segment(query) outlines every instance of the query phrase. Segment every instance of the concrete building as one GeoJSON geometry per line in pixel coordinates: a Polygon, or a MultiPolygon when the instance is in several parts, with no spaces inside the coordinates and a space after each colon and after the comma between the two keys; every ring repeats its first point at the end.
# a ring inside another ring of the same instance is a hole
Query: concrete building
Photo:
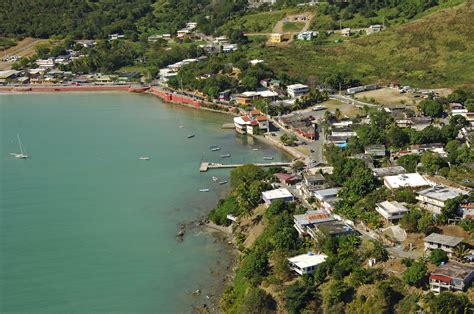
{"type": "Polygon", "coordinates": [[[308,225],[307,230],[308,234],[315,240],[317,240],[319,235],[323,234],[324,235],[335,237],[342,235],[346,235],[354,233],[354,229],[342,221],[336,220],[324,222],[318,224],[308,225]]]}
{"type": "Polygon", "coordinates": [[[426,186],[430,185],[428,181],[423,178],[420,174],[416,173],[406,173],[408,174],[403,174],[392,176],[384,176],[384,185],[389,189],[395,189],[404,187],[417,188],[426,186]]]}
{"type": "Polygon", "coordinates": [[[333,128],[331,131],[331,136],[334,137],[352,137],[357,136],[357,134],[352,128],[348,127],[342,127],[338,128],[333,128]]]}
{"type": "Polygon", "coordinates": [[[474,266],[464,264],[454,261],[450,261],[445,264],[440,266],[431,273],[429,278],[430,286],[431,291],[438,293],[445,291],[455,291],[453,290],[463,291],[467,288],[474,277],[474,266]]]}
{"type": "Polygon", "coordinates": [[[273,201],[278,200],[282,200],[288,202],[292,201],[294,200],[294,196],[285,188],[281,188],[273,190],[267,191],[262,192],[262,198],[266,204],[270,205],[273,201]]]}
{"type": "Polygon", "coordinates": [[[315,197],[319,202],[322,208],[326,210],[332,211],[336,202],[340,200],[337,196],[339,189],[340,188],[330,188],[328,189],[318,190],[313,193],[315,197]]]}
{"type": "Polygon", "coordinates": [[[436,233],[431,233],[430,235],[424,238],[425,251],[430,250],[436,249],[440,249],[446,252],[450,256],[453,254],[454,250],[463,240],[462,238],[451,236],[444,235],[436,233]]]}
{"type": "Polygon", "coordinates": [[[445,205],[447,201],[455,198],[459,196],[468,194],[467,192],[457,189],[446,186],[439,185],[417,192],[416,199],[420,201],[420,205],[424,208],[436,214],[440,214],[445,205]]]}
{"type": "Polygon", "coordinates": [[[300,236],[308,234],[307,228],[313,225],[335,220],[335,218],[325,210],[309,210],[304,214],[294,215],[294,227],[298,232],[300,236]]]}
{"type": "Polygon", "coordinates": [[[365,153],[374,157],[384,157],[386,153],[386,149],[384,145],[370,145],[366,147],[365,148],[365,153]]]}
{"type": "Polygon", "coordinates": [[[281,43],[283,40],[283,34],[279,33],[272,33],[270,36],[270,42],[273,43],[281,43]]]}
{"type": "Polygon", "coordinates": [[[398,202],[396,201],[386,201],[376,204],[376,211],[380,214],[387,220],[390,222],[395,222],[401,219],[409,210],[404,206],[398,202]]]}
{"type": "Polygon", "coordinates": [[[309,86],[302,84],[293,84],[287,86],[287,93],[290,97],[295,98],[302,96],[303,96],[308,93],[309,93],[309,86]]]}
{"type": "Polygon", "coordinates": [[[311,252],[307,252],[309,253],[293,257],[288,259],[290,267],[290,269],[294,271],[300,275],[310,274],[314,272],[317,266],[325,261],[328,255],[320,254],[315,254],[311,252]]]}

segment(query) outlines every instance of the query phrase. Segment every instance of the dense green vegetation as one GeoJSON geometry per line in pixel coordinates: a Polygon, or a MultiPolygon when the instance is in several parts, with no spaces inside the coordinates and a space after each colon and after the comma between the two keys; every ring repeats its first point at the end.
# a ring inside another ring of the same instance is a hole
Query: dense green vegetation
{"type": "Polygon", "coordinates": [[[474,3],[471,1],[455,8],[440,11],[418,20],[388,29],[381,33],[363,37],[339,44],[321,45],[317,40],[313,42],[296,42],[288,47],[283,48],[271,47],[255,50],[254,56],[266,60],[275,73],[286,73],[291,77],[298,78],[301,82],[322,81],[327,77],[336,73],[341,73],[364,83],[399,81],[410,85],[422,87],[471,86],[474,81],[474,54],[474,43],[470,38],[474,30],[471,20],[474,9],[474,3]]]}
{"type": "Polygon", "coordinates": [[[130,40],[138,40],[141,34],[147,34],[156,32],[171,33],[184,26],[186,22],[193,21],[198,22],[201,30],[206,33],[211,33],[231,16],[235,14],[240,14],[246,9],[247,0],[232,0],[214,1],[206,0],[197,2],[189,0],[146,0],[116,1],[108,0],[86,1],[75,0],[71,1],[49,0],[39,1],[29,0],[23,1],[7,0],[0,2],[0,34],[15,36],[30,36],[42,38],[47,38],[53,35],[71,35],[77,38],[106,38],[109,34],[116,33],[125,34],[130,40]]]}

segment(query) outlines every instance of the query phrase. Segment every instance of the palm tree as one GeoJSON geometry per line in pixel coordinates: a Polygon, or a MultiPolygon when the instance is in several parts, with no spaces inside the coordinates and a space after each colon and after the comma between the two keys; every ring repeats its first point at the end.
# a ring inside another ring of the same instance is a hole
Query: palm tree
{"type": "Polygon", "coordinates": [[[465,244],[461,243],[461,244],[454,248],[454,254],[457,259],[462,260],[466,254],[467,255],[469,252],[469,250],[465,244]]]}

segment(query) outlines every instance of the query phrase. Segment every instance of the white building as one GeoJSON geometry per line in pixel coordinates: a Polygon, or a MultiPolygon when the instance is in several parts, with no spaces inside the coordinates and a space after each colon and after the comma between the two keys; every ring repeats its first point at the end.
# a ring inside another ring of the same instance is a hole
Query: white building
{"type": "Polygon", "coordinates": [[[292,269],[300,275],[309,274],[314,272],[317,266],[325,261],[328,255],[320,254],[315,254],[310,252],[308,253],[293,257],[288,259],[291,271],[292,269]]]}
{"type": "Polygon", "coordinates": [[[287,93],[290,97],[294,98],[302,96],[309,92],[309,86],[302,84],[293,84],[287,86],[287,93]]]}
{"type": "Polygon", "coordinates": [[[378,203],[375,208],[378,213],[382,215],[385,219],[391,222],[396,221],[402,218],[404,214],[408,213],[408,208],[407,208],[398,202],[396,201],[383,201],[385,202],[378,203]]]}
{"type": "Polygon", "coordinates": [[[384,176],[384,184],[387,188],[392,189],[396,189],[404,187],[416,188],[430,185],[428,181],[423,178],[420,174],[416,173],[409,173],[405,174],[401,174],[392,176],[384,176]]]}
{"type": "Polygon", "coordinates": [[[327,212],[323,210],[309,210],[304,214],[294,215],[294,227],[298,232],[300,236],[307,234],[307,227],[311,225],[336,220],[333,216],[327,212]]]}
{"type": "Polygon", "coordinates": [[[445,291],[456,291],[454,290],[462,291],[466,290],[470,283],[474,278],[474,266],[461,263],[454,261],[450,261],[447,263],[441,265],[431,273],[429,278],[431,291],[438,293],[445,291]]]}
{"type": "Polygon", "coordinates": [[[39,68],[45,69],[54,68],[55,65],[54,58],[49,58],[47,59],[38,59],[34,62],[38,65],[39,68]]]}
{"type": "Polygon", "coordinates": [[[238,50],[238,44],[223,44],[222,47],[222,51],[225,52],[233,52],[238,50]]]}
{"type": "Polygon", "coordinates": [[[347,37],[351,36],[352,33],[351,28],[345,28],[341,30],[341,35],[345,37],[347,37]]]}
{"type": "Polygon", "coordinates": [[[273,190],[267,191],[262,192],[262,198],[266,204],[270,205],[273,201],[278,200],[282,200],[288,202],[292,201],[294,200],[294,196],[285,188],[281,188],[273,190]]]}
{"type": "Polygon", "coordinates": [[[438,185],[437,186],[431,187],[418,192],[416,193],[418,194],[416,198],[420,201],[420,205],[426,209],[436,214],[440,214],[445,205],[448,200],[453,199],[461,195],[467,195],[468,193],[464,191],[446,186],[438,185]]]}

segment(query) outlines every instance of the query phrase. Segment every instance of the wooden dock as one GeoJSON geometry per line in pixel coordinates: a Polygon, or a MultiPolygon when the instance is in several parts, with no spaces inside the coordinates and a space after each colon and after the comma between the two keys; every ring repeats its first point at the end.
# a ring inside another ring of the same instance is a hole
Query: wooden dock
{"type": "MultiPolygon", "coordinates": [[[[232,168],[236,168],[245,164],[226,164],[207,162],[202,162],[200,165],[199,171],[202,172],[206,172],[210,169],[217,169],[232,168]]],[[[291,162],[269,162],[267,163],[249,163],[257,166],[264,167],[284,167],[291,166],[291,162]]]]}

